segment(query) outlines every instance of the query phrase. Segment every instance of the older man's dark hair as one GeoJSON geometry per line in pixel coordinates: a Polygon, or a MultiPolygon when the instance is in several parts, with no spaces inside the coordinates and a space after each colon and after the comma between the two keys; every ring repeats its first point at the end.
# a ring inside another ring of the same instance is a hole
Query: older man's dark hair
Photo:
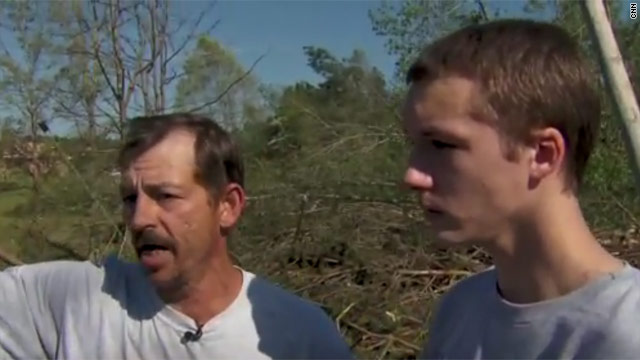
{"type": "Polygon", "coordinates": [[[187,131],[193,134],[195,138],[195,178],[213,194],[221,190],[226,184],[235,183],[244,187],[244,168],[239,148],[228,132],[210,118],[201,115],[184,113],[167,114],[137,117],[129,120],[125,141],[118,158],[118,165],[121,170],[126,169],[137,157],[157,144],[172,132],[179,130],[187,131]]]}

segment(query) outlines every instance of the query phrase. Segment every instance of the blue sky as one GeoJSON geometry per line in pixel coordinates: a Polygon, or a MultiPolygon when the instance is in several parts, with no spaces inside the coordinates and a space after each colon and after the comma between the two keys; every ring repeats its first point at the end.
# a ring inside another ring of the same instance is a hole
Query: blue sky
{"type": "MultiPolygon", "coordinates": [[[[248,68],[260,55],[268,51],[267,55],[257,66],[255,71],[262,82],[282,85],[291,84],[297,81],[304,80],[313,82],[320,80],[307,65],[302,49],[306,45],[324,47],[339,57],[346,57],[356,48],[364,49],[371,64],[379,68],[388,78],[393,75],[395,59],[387,53],[384,45],[385,39],[375,34],[367,11],[377,8],[381,2],[376,0],[219,0],[212,12],[214,18],[221,22],[213,32],[213,36],[234,52],[244,66],[248,68]]],[[[492,12],[496,8],[511,16],[523,16],[522,9],[527,0],[490,0],[485,2],[492,12]]],[[[202,0],[181,2],[181,10],[188,14],[197,13],[210,2],[202,0]]],[[[621,9],[626,12],[631,0],[621,0],[625,5],[621,9]]]]}
{"type": "MultiPolygon", "coordinates": [[[[233,51],[246,69],[261,55],[266,53],[266,57],[256,66],[255,73],[261,81],[272,84],[287,85],[303,80],[314,82],[320,80],[307,65],[302,48],[307,45],[323,47],[339,57],[348,57],[355,48],[364,50],[371,64],[377,67],[389,77],[393,74],[395,59],[386,52],[385,39],[374,33],[368,12],[380,6],[381,0],[178,0],[174,3],[177,17],[194,18],[208,6],[214,4],[213,12],[204,21],[209,24],[219,20],[219,24],[211,34],[224,45],[233,51]]],[[[521,10],[527,0],[486,0],[485,4],[492,10],[499,8],[509,15],[518,16],[523,14],[521,10]]],[[[17,46],[3,28],[0,33],[9,49],[17,46]]],[[[179,66],[186,51],[173,63],[179,66]]],[[[623,10],[628,9],[629,0],[620,0],[624,3],[623,10]]]]}
{"type": "MultiPolygon", "coordinates": [[[[339,57],[349,56],[354,49],[359,48],[365,51],[371,64],[377,67],[390,78],[393,74],[395,59],[387,53],[385,46],[385,38],[375,35],[368,14],[369,10],[378,8],[381,2],[376,0],[219,0],[214,7],[210,21],[220,20],[219,26],[214,30],[212,35],[227,47],[233,50],[243,65],[248,68],[260,55],[268,51],[267,55],[258,65],[255,72],[263,82],[280,85],[291,84],[301,80],[314,82],[320,80],[307,65],[302,48],[307,45],[323,47],[339,57]]],[[[489,0],[487,5],[492,10],[498,7],[503,11],[516,16],[522,14],[521,9],[527,0],[489,0]]],[[[180,11],[187,15],[197,14],[211,2],[202,0],[180,2],[180,11]]]]}
{"type": "MultiPolygon", "coordinates": [[[[265,0],[250,0],[232,1],[218,1],[213,10],[213,15],[220,22],[213,32],[213,36],[233,51],[242,63],[248,68],[262,53],[268,52],[266,56],[256,67],[256,73],[263,82],[282,85],[302,80],[314,81],[319,80],[308,67],[302,49],[306,45],[325,47],[338,57],[347,57],[356,47],[365,50],[372,65],[376,66],[386,74],[394,73],[394,59],[388,55],[384,46],[384,39],[375,35],[368,17],[368,10],[377,7],[380,2],[360,0],[285,1],[265,0]]],[[[203,1],[184,1],[184,11],[196,12],[207,4],[203,1]]]]}
{"type": "MultiPolygon", "coordinates": [[[[217,0],[212,11],[205,21],[208,25],[218,20],[220,22],[211,35],[236,54],[240,62],[247,68],[261,55],[266,53],[266,57],[257,65],[254,73],[262,83],[278,85],[288,85],[300,81],[316,82],[321,79],[308,67],[303,51],[304,46],[324,47],[336,56],[341,58],[349,56],[353,50],[359,48],[366,53],[370,64],[377,67],[390,79],[394,71],[395,58],[389,55],[385,46],[385,38],[378,36],[374,33],[368,12],[379,7],[381,2],[376,0],[217,0]]],[[[215,0],[178,0],[175,4],[176,16],[194,18],[215,0]]],[[[485,2],[491,10],[499,8],[509,16],[523,16],[521,9],[527,0],[489,0],[485,2]]],[[[9,48],[15,49],[17,44],[11,40],[6,30],[0,30],[0,34],[9,48]]],[[[182,58],[189,53],[185,52],[173,63],[180,67],[182,58]]],[[[629,0],[621,0],[624,4],[622,11],[628,10],[629,0]]]]}

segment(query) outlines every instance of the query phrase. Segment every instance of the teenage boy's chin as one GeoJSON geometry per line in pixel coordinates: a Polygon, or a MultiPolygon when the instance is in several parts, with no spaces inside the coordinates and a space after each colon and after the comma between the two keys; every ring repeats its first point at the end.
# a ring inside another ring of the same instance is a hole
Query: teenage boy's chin
{"type": "Polygon", "coordinates": [[[431,223],[427,225],[427,230],[429,238],[436,247],[441,248],[447,248],[472,245],[472,237],[465,233],[464,229],[451,223],[445,224],[431,223]]]}

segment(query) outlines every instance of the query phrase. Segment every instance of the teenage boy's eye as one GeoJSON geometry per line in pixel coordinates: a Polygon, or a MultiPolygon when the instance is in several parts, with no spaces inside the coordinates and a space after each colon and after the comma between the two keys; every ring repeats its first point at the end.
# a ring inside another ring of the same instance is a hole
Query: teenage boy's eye
{"type": "Polygon", "coordinates": [[[435,148],[440,149],[451,148],[455,148],[455,145],[447,143],[437,140],[432,140],[432,144],[435,148]]]}

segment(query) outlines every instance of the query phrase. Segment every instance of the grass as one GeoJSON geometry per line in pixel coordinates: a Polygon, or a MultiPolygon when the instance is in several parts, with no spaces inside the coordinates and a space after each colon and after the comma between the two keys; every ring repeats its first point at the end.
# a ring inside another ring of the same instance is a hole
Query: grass
{"type": "Polygon", "coordinates": [[[0,243],[0,248],[18,257],[23,261],[28,262],[66,258],[73,258],[80,259],[88,257],[92,250],[100,242],[96,238],[96,228],[103,233],[102,227],[93,225],[94,220],[89,216],[84,216],[70,208],[66,212],[64,208],[44,209],[43,213],[34,216],[30,204],[33,192],[30,179],[18,173],[13,173],[11,178],[0,184],[0,243]]]}
{"type": "Polygon", "coordinates": [[[2,183],[3,190],[0,190],[0,234],[3,234],[0,238],[0,245],[4,249],[13,253],[17,253],[20,248],[19,241],[21,237],[19,227],[28,220],[23,217],[16,217],[11,213],[17,208],[23,205],[27,202],[31,192],[29,185],[24,183],[20,184],[23,179],[15,178],[10,181],[2,183]]]}

